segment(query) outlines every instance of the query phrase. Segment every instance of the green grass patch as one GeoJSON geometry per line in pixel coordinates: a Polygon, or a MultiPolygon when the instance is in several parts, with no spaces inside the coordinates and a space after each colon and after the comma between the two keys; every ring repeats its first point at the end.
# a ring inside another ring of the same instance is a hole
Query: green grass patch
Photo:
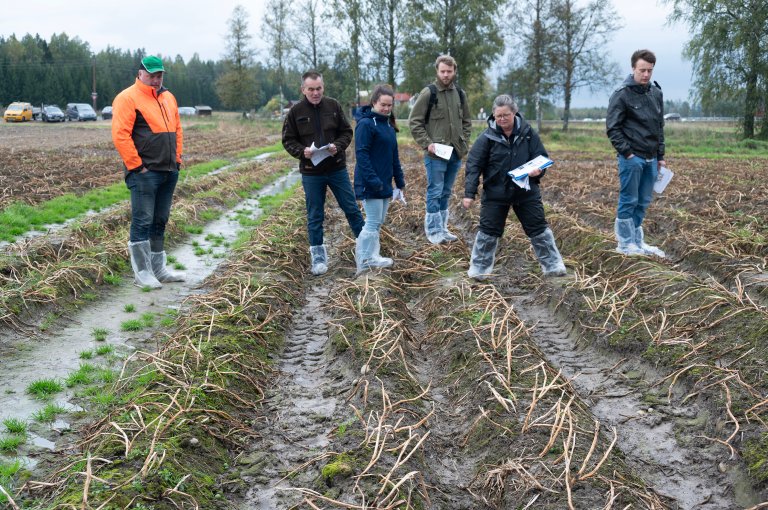
{"type": "Polygon", "coordinates": [[[23,420],[16,418],[6,418],[2,422],[7,432],[12,434],[16,434],[27,435],[27,423],[23,420]]]}
{"type": "Polygon", "coordinates": [[[92,335],[95,341],[102,342],[106,340],[110,331],[105,328],[94,328],[92,331],[92,335]]]}
{"type": "Polygon", "coordinates": [[[124,312],[128,313],[132,313],[136,311],[136,306],[133,304],[125,304],[123,308],[124,312]]]}
{"type": "Polygon", "coordinates": [[[26,435],[21,435],[14,434],[6,436],[0,438],[0,451],[9,453],[11,452],[15,452],[20,446],[26,442],[26,435]]]}
{"type": "Polygon", "coordinates": [[[95,353],[98,355],[102,356],[114,353],[114,346],[110,345],[101,345],[96,348],[95,353]]]}
{"type": "MultiPolygon", "coordinates": [[[[22,462],[18,459],[11,462],[6,462],[0,459],[0,484],[7,492],[12,493],[15,485],[15,479],[22,469],[22,462]]],[[[6,503],[8,500],[6,496],[0,491],[0,503],[6,503]]]]}
{"type": "Polygon", "coordinates": [[[65,384],[69,387],[73,387],[77,385],[86,385],[93,382],[95,373],[97,371],[97,367],[89,363],[82,363],[77,370],[69,374],[65,380],[65,384]]]}
{"type": "Polygon", "coordinates": [[[88,351],[83,351],[79,353],[79,358],[85,360],[89,360],[93,358],[94,354],[95,353],[91,350],[86,350],[88,351]]]}
{"type": "Polygon", "coordinates": [[[114,274],[106,274],[103,278],[104,282],[111,285],[116,286],[120,285],[122,282],[122,278],[120,275],[114,274]]]}
{"type": "MultiPolygon", "coordinates": [[[[109,186],[91,190],[81,195],[68,193],[39,204],[32,206],[19,202],[11,204],[0,212],[0,241],[14,242],[18,236],[34,230],[43,230],[47,225],[62,224],[68,220],[78,217],[90,211],[100,211],[115,204],[129,199],[130,192],[122,181],[109,186]]],[[[213,161],[194,165],[181,171],[184,179],[200,177],[227,164],[226,160],[215,160],[213,161]]]]}
{"type": "Polygon", "coordinates": [[[54,379],[40,379],[32,382],[27,388],[27,392],[37,398],[42,399],[46,399],[59,392],[63,391],[64,387],[60,382],[54,379]]]}
{"type": "Polygon", "coordinates": [[[65,409],[59,405],[52,403],[48,403],[41,409],[34,413],[33,413],[32,417],[36,422],[45,423],[50,423],[54,421],[57,416],[66,412],[66,409],[65,409]]]}
{"type": "Polygon", "coordinates": [[[121,331],[139,331],[143,329],[144,325],[143,321],[139,319],[129,319],[121,323],[121,331]]]}
{"type": "Polygon", "coordinates": [[[155,320],[155,314],[151,312],[146,312],[141,315],[141,321],[144,327],[150,327],[154,326],[155,320]]]}
{"type": "Polygon", "coordinates": [[[284,151],[284,149],[281,142],[277,142],[270,146],[261,147],[249,149],[245,151],[241,152],[236,155],[237,158],[252,158],[261,155],[261,154],[284,151]]]}

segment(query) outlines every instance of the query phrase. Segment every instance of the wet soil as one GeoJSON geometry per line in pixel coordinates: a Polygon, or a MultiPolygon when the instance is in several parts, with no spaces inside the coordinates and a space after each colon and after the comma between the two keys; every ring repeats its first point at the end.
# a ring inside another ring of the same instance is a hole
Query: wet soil
{"type": "MultiPolygon", "coordinates": [[[[184,243],[167,252],[184,266],[185,282],[166,283],[161,289],[147,293],[131,284],[132,276],[126,275],[127,282],[111,292],[103,292],[96,300],[66,314],[45,331],[21,333],[7,330],[0,332],[0,422],[11,417],[31,422],[31,416],[49,403],[54,403],[70,411],[80,411],[78,387],[68,388],[50,401],[37,399],[26,391],[30,383],[43,378],[63,381],[84,362],[80,355],[84,351],[94,351],[101,346],[110,345],[117,356],[95,357],[87,363],[119,370],[123,359],[137,350],[156,352],[162,339],[162,319],[175,317],[183,305],[185,298],[198,291],[201,284],[226,258],[232,243],[243,229],[240,222],[243,218],[256,219],[262,212],[259,203],[260,198],[278,194],[294,186],[298,179],[298,173],[292,173],[275,181],[205,226],[202,233],[188,237],[184,243]],[[144,322],[139,331],[124,331],[121,325],[130,320],[144,322]],[[108,332],[105,341],[96,341],[93,334],[95,328],[102,328],[108,332]],[[125,311],[128,304],[133,305],[133,311],[125,311]]],[[[50,426],[39,426],[29,442],[21,451],[29,467],[35,467],[34,459],[47,449],[53,450],[58,439],[70,429],[71,417],[59,419],[50,426]]]]}
{"type": "Polygon", "coordinates": [[[337,372],[329,343],[328,324],[331,318],[324,309],[331,289],[331,282],[321,279],[312,281],[306,293],[306,302],[294,315],[293,327],[286,336],[284,348],[276,363],[279,373],[267,395],[262,413],[267,423],[258,429],[263,440],[252,445],[251,451],[237,461],[243,468],[241,475],[244,482],[250,486],[241,508],[259,510],[291,507],[301,501],[301,494],[289,488],[299,486],[312,487],[322,474],[313,465],[328,457],[329,436],[346,413],[343,394],[349,389],[343,374],[337,372]],[[294,470],[307,465],[308,469],[298,470],[298,476],[293,476],[294,470]]]}
{"type": "Polygon", "coordinates": [[[685,395],[680,385],[673,392],[673,405],[667,398],[668,385],[662,384],[666,376],[638,358],[624,357],[598,349],[584,341],[576,324],[564,314],[556,315],[542,299],[514,288],[508,288],[511,303],[520,317],[531,327],[531,335],[549,362],[567,376],[594,416],[608,427],[615,427],[618,432],[617,447],[625,453],[627,462],[660,494],[676,502],[676,508],[685,509],[705,508],[732,509],[746,508],[760,502],[758,494],[751,489],[744,467],[738,462],[729,462],[727,452],[718,444],[701,438],[710,419],[709,406],[703,402],[679,403],[685,395]]]}

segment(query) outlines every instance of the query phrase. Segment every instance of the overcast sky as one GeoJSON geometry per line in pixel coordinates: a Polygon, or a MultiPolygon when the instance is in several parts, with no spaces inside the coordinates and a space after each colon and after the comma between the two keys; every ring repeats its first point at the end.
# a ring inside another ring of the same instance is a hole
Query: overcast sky
{"type": "MultiPolygon", "coordinates": [[[[227,23],[236,5],[242,4],[251,15],[250,25],[256,46],[263,49],[259,57],[264,61],[266,44],[259,36],[262,17],[266,0],[218,0],[214,2],[206,0],[165,0],[150,3],[107,0],[98,1],[88,0],[19,0],[4,2],[0,16],[0,35],[7,37],[15,33],[18,38],[27,33],[38,34],[47,40],[55,33],[63,32],[89,43],[92,50],[97,52],[110,45],[116,48],[133,50],[144,47],[149,53],[174,57],[180,54],[186,62],[196,53],[204,60],[218,60],[223,56],[227,23]]],[[[612,0],[622,20],[623,28],[617,32],[610,46],[611,58],[620,64],[623,76],[616,76],[617,86],[631,70],[629,59],[634,50],[647,47],[657,53],[657,63],[653,77],[661,84],[666,99],[688,99],[691,77],[691,64],[682,60],[681,52],[687,39],[687,27],[682,25],[666,26],[666,19],[671,7],[658,5],[655,0],[612,0]]],[[[578,93],[572,102],[572,107],[606,106],[609,90],[592,96],[585,92],[578,93]]]]}

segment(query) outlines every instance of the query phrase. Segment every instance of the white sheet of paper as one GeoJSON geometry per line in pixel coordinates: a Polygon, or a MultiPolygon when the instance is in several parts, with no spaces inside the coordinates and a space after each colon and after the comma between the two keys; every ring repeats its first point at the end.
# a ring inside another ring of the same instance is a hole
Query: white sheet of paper
{"type": "Polygon", "coordinates": [[[328,149],[331,144],[327,144],[321,147],[316,147],[313,141],[310,147],[312,153],[311,160],[314,166],[316,166],[325,159],[331,156],[331,155],[328,149]]]}
{"type": "Polygon", "coordinates": [[[665,189],[671,180],[674,174],[671,170],[663,166],[659,168],[659,170],[657,179],[654,183],[653,191],[660,195],[665,189]]]}
{"type": "Polygon", "coordinates": [[[443,159],[448,160],[450,159],[453,151],[453,147],[449,145],[435,143],[435,155],[443,159]]]}

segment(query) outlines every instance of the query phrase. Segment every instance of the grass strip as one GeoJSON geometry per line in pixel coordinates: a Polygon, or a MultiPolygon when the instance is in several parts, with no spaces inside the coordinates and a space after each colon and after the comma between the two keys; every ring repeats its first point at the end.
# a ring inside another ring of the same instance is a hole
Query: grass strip
{"type": "MultiPolygon", "coordinates": [[[[24,257],[8,257],[0,261],[0,323],[13,327],[22,327],[17,317],[31,305],[50,305],[75,295],[82,297],[83,293],[91,291],[93,284],[103,283],[105,275],[125,273],[129,268],[125,242],[128,227],[127,206],[77,223],[68,232],[70,237],[53,247],[47,239],[36,239],[24,245],[24,257]]],[[[166,243],[169,247],[186,235],[189,226],[201,226],[205,223],[206,211],[216,213],[229,208],[264,185],[273,181],[285,173],[284,163],[277,159],[266,163],[252,162],[239,167],[237,172],[226,172],[201,178],[180,185],[166,233],[166,243]]],[[[69,304],[77,305],[78,300],[71,300],[69,304]]]]}
{"type": "MultiPolygon", "coordinates": [[[[42,229],[49,225],[60,224],[91,211],[99,212],[110,206],[129,199],[131,194],[122,181],[109,186],[92,190],[80,195],[69,193],[57,197],[34,206],[18,203],[12,204],[0,212],[0,241],[14,242],[18,237],[30,231],[42,229]]],[[[217,160],[195,165],[182,171],[192,178],[197,178],[223,166],[228,162],[222,160],[217,160]]]]}

